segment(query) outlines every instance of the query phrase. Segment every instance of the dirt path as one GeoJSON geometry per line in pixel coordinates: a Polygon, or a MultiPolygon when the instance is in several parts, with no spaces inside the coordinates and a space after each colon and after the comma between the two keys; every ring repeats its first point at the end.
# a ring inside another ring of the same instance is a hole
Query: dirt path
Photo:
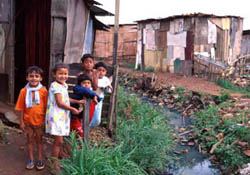
{"type": "MultiPolygon", "coordinates": [[[[8,128],[5,128],[5,131],[3,143],[0,142],[0,174],[3,175],[46,175],[50,174],[48,171],[48,166],[42,171],[36,171],[34,167],[34,170],[26,170],[25,168],[28,158],[28,154],[26,148],[26,138],[25,136],[20,130],[8,128]]],[[[51,145],[47,144],[44,144],[44,155],[48,157],[50,155],[51,145]]]]}
{"type": "Polygon", "coordinates": [[[185,77],[177,74],[167,73],[158,72],[158,73],[147,73],[127,68],[121,67],[120,70],[121,72],[126,73],[131,73],[135,76],[137,76],[139,77],[144,75],[152,77],[153,75],[154,74],[156,75],[161,82],[161,83],[178,86],[181,86],[187,89],[194,91],[204,92],[204,93],[212,95],[216,95],[216,96],[220,95],[220,91],[224,88],[222,88],[214,83],[210,82],[200,78],[192,77],[185,77]]]}

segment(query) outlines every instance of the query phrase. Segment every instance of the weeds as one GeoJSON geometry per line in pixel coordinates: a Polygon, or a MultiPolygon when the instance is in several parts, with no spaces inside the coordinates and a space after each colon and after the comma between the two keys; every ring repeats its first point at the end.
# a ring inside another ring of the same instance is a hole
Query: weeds
{"type": "Polygon", "coordinates": [[[136,164],[130,160],[130,157],[133,152],[127,154],[123,154],[121,150],[122,145],[118,145],[114,147],[107,148],[101,147],[103,146],[90,148],[87,144],[83,143],[82,139],[76,139],[75,134],[70,134],[70,138],[66,139],[68,143],[72,146],[71,156],[72,157],[60,160],[60,162],[63,167],[62,171],[62,175],[67,175],[71,174],[78,175],[136,175],[140,175],[147,174],[136,164]],[[80,148],[78,142],[80,142],[80,148]]]}
{"type": "Polygon", "coordinates": [[[124,154],[127,154],[131,152],[131,159],[144,169],[149,171],[158,168],[164,168],[166,162],[169,157],[167,157],[167,154],[171,149],[173,143],[170,128],[166,126],[167,121],[166,117],[164,117],[162,112],[158,109],[154,108],[147,104],[142,104],[138,98],[134,97],[128,97],[124,92],[120,91],[119,94],[119,106],[118,110],[119,114],[118,125],[116,136],[119,143],[123,143],[121,149],[124,154]]]}
{"type": "Polygon", "coordinates": [[[245,94],[247,97],[250,97],[250,88],[248,87],[249,85],[242,88],[236,86],[231,83],[230,81],[222,79],[219,79],[217,83],[217,84],[226,89],[228,89],[232,91],[232,92],[245,94]]]}
{"type": "Polygon", "coordinates": [[[154,72],[154,68],[153,67],[149,67],[145,69],[144,72],[154,72]]]}
{"type": "Polygon", "coordinates": [[[166,154],[172,150],[172,146],[173,142],[170,127],[166,127],[167,119],[159,110],[148,105],[142,105],[139,99],[134,97],[130,97],[119,89],[119,98],[118,117],[116,135],[116,141],[113,146],[105,147],[101,145],[98,147],[87,147],[88,144],[84,144],[82,140],[77,140],[73,133],[66,141],[71,145],[72,149],[70,154],[70,158],[60,160],[63,167],[62,172],[63,175],[73,174],[78,175],[146,175],[153,172],[156,169],[165,168],[166,161],[171,158],[166,154]],[[80,142],[80,146],[76,143],[80,142]]]}
{"type": "Polygon", "coordinates": [[[245,141],[249,142],[250,134],[249,130],[243,126],[238,126],[236,121],[232,119],[226,119],[223,121],[218,111],[220,107],[212,106],[208,107],[208,108],[196,113],[197,117],[194,122],[195,128],[195,134],[199,137],[199,141],[202,146],[202,149],[209,152],[214,144],[218,143],[222,138],[218,138],[218,134],[223,134],[223,139],[221,143],[215,148],[214,153],[216,155],[216,159],[220,164],[225,166],[225,171],[235,171],[244,164],[249,162],[250,158],[243,154],[243,148],[236,144],[239,141],[245,141]]]}

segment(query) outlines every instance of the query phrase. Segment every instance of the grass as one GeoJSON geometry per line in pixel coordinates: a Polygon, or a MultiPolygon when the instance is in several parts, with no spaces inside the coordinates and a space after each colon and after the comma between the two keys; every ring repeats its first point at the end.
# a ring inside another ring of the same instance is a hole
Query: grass
{"type": "Polygon", "coordinates": [[[97,147],[95,146],[89,147],[80,140],[76,140],[74,133],[66,140],[71,146],[70,158],[60,160],[63,167],[62,174],[66,175],[70,174],[75,175],[141,175],[153,174],[154,170],[157,169],[165,168],[166,162],[172,158],[166,154],[173,149],[172,148],[173,142],[171,130],[166,124],[168,123],[167,119],[159,109],[154,108],[147,104],[142,104],[138,98],[126,95],[124,91],[119,89],[119,97],[117,128],[115,138],[116,142],[107,147],[101,145],[97,147]],[[79,147],[78,141],[80,145],[79,147]]]}
{"type": "Polygon", "coordinates": [[[219,79],[217,83],[220,86],[226,89],[230,90],[235,93],[240,93],[245,95],[250,98],[250,85],[246,85],[245,87],[241,88],[231,83],[230,81],[222,79],[219,79]]]}
{"type": "Polygon", "coordinates": [[[133,151],[131,155],[131,159],[144,169],[149,171],[158,168],[164,168],[168,158],[167,153],[171,150],[173,142],[171,131],[170,127],[167,126],[167,118],[163,114],[158,108],[154,108],[148,104],[142,104],[138,98],[130,96],[130,97],[122,91],[119,91],[119,106],[118,110],[119,112],[118,127],[116,135],[119,143],[124,143],[122,148],[122,152],[126,154],[133,151]]]}
{"type": "Polygon", "coordinates": [[[196,113],[197,117],[194,122],[195,128],[195,135],[199,137],[199,142],[202,146],[202,150],[210,151],[213,145],[219,142],[219,140],[216,136],[219,134],[223,134],[224,141],[215,148],[214,153],[216,156],[216,161],[221,165],[225,166],[224,172],[234,172],[240,168],[244,164],[250,162],[250,158],[246,156],[243,152],[243,148],[236,144],[238,140],[239,141],[248,142],[249,145],[250,134],[249,129],[243,126],[239,126],[237,122],[239,122],[237,118],[229,119],[225,119],[222,123],[222,116],[220,116],[219,110],[221,106],[225,105],[221,104],[217,106],[209,106],[208,108],[196,113]]]}
{"type": "Polygon", "coordinates": [[[154,68],[153,67],[149,67],[145,69],[144,72],[154,72],[154,68]]]}
{"type": "Polygon", "coordinates": [[[101,175],[132,175],[136,174],[140,175],[147,174],[137,164],[130,160],[130,157],[133,152],[127,154],[123,154],[121,150],[122,145],[118,145],[114,147],[106,148],[102,146],[90,148],[88,145],[83,143],[82,139],[77,140],[74,133],[67,140],[72,147],[71,156],[70,158],[59,160],[63,167],[62,171],[62,175],[101,175]],[[76,142],[80,142],[80,148],[78,143],[76,142]]]}

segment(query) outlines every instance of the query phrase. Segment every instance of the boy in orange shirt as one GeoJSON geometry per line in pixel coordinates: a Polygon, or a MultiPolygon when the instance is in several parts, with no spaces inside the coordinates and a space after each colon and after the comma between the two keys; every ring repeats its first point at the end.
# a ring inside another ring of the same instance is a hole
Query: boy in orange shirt
{"type": "Polygon", "coordinates": [[[25,87],[21,89],[16,105],[15,109],[21,112],[20,121],[20,127],[27,135],[27,143],[29,158],[26,168],[30,170],[34,168],[33,144],[35,141],[37,145],[38,155],[38,160],[36,164],[37,171],[44,169],[45,165],[43,162],[43,152],[42,137],[44,133],[45,115],[47,104],[47,100],[48,94],[46,88],[40,83],[42,80],[42,76],[43,70],[36,66],[32,66],[27,69],[26,74],[26,79],[28,82],[25,87]]]}

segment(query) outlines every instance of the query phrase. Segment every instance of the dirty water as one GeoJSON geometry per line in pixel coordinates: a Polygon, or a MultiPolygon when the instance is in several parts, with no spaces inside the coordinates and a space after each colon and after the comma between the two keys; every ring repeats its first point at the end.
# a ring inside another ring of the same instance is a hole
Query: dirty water
{"type": "MultiPolygon", "coordinates": [[[[219,175],[221,174],[220,170],[213,166],[210,160],[199,152],[197,148],[190,146],[184,146],[178,143],[175,148],[175,152],[181,152],[184,150],[188,150],[187,153],[183,153],[178,156],[180,158],[177,165],[170,164],[166,166],[168,172],[172,173],[174,175],[219,175]]],[[[162,107],[163,110],[165,115],[169,118],[170,124],[174,127],[184,127],[182,128],[188,127],[192,125],[192,119],[189,117],[182,117],[181,113],[178,113],[178,111],[170,110],[166,107],[162,107]]],[[[142,103],[149,103],[155,106],[159,106],[153,101],[154,100],[147,97],[142,97],[135,93],[132,94],[140,98],[142,103]]]]}

